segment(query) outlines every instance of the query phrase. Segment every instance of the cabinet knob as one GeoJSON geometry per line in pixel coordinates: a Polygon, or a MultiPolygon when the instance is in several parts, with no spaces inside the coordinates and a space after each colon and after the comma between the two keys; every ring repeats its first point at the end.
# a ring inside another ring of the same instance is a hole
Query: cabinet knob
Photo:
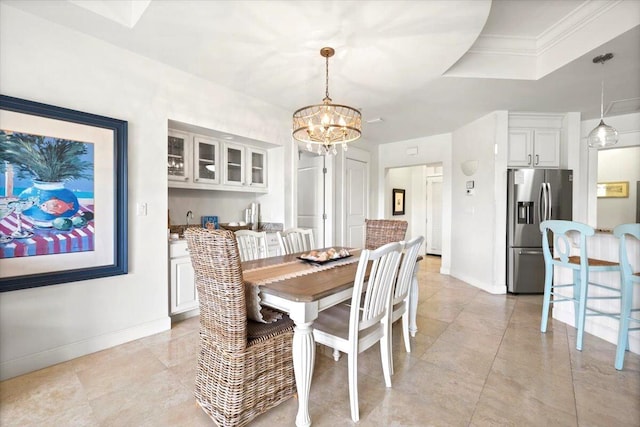
{"type": "Polygon", "coordinates": [[[189,179],[188,176],[185,176],[183,179],[186,181],[189,179]]]}
{"type": "Polygon", "coordinates": [[[536,157],[536,161],[535,164],[538,165],[539,163],[539,155],[536,154],[535,159],[536,157]]]}
{"type": "Polygon", "coordinates": [[[532,161],[532,157],[530,153],[528,156],[528,164],[531,165],[532,161]]]}
{"type": "Polygon", "coordinates": [[[199,178],[194,178],[194,181],[197,181],[195,182],[199,181],[199,178]]]}

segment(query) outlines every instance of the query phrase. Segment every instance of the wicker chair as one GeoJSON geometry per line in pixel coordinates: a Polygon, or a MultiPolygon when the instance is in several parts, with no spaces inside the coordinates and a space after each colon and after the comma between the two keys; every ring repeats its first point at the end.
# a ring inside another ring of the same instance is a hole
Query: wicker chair
{"type": "Polygon", "coordinates": [[[195,274],[200,310],[200,344],[195,389],[196,401],[209,416],[220,426],[243,426],[260,414],[288,399],[296,393],[292,356],[293,323],[286,315],[276,323],[264,324],[248,320],[245,302],[245,292],[236,239],[233,231],[200,229],[192,228],[185,232],[195,274]]]}
{"type": "Polygon", "coordinates": [[[366,228],[365,249],[375,249],[388,243],[401,241],[405,241],[405,236],[408,224],[407,221],[395,220],[387,220],[383,219],[379,220],[366,219],[365,222],[366,228]]]}

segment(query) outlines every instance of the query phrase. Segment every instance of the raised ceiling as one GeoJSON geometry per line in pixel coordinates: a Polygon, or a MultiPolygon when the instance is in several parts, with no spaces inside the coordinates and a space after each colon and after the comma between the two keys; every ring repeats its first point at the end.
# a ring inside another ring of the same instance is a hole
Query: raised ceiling
{"type": "MultiPolygon", "coordinates": [[[[324,94],[324,62],[318,51],[324,46],[333,46],[337,53],[330,61],[330,93],[334,101],[361,108],[365,124],[362,140],[378,144],[449,132],[494,110],[539,111],[580,111],[585,119],[599,115],[599,87],[603,69],[591,63],[592,57],[611,50],[617,56],[605,66],[607,103],[640,97],[640,1],[492,1],[488,0],[444,1],[119,1],[2,1],[12,6],[262,100],[292,112],[301,106],[320,102],[324,94]]],[[[637,110],[637,103],[625,101],[616,105],[628,107],[619,114],[637,110]]]]}

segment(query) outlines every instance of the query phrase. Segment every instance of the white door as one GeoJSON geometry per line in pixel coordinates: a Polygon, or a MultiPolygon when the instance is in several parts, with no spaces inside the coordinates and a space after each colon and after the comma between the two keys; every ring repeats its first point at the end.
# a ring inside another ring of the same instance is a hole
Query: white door
{"type": "Polygon", "coordinates": [[[324,203],[325,191],[325,186],[323,170],[324,166],[324,157],[315,154],[301,151],[298,166],[297,213],[298,211],[297,221],[298,227],[313,229],[316,246],[321,247],[326,247],[324,217],[326,204],[324,203]]]}
{"type": "Polygon", "coordinates": [[[426,253],[441,255],[442,249],[442,176],[436,177],[427,177],[427,225],[426,248],[426,253]]]}
{"type": "Polygon", "coordinates": [[[365,219],[367,214],[368,198],[368,163],[350,158],[347,158],[345,172],[345,193],[346,234],[345,246],[357,248],[364,248],[365,236],[365,219]]]}

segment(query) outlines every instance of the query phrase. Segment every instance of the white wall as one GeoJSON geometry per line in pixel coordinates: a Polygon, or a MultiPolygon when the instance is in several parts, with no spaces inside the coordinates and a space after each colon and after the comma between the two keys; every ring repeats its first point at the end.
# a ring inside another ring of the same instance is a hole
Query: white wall
{"type": "MultiPolygon", "coordinates": [[[[284,146],[291,140],[288,134],[290,116],[288,112],[84,35],[25,13],[3,3],[0,7],[0,87],[3,94],[120,119],[128,121],[129,209],[129,275],[0,293],[0,378],[7,378],[170,328],[168,313],[167,214],[166,142],[169,119],[284,146]],[[135,216],[136,202],[148,203],[148,216],[135,216]]],[[[270,180],[274,184],[269,195],[259,197],[264,211],[276,209],[266,199],[281,205],[285,195],[281,180],[270,180]]],[[[282,149],[276,149],[269,152],[283,156],[282,149]]]]}
{"type": "Polygon", "coordinates": [[[506,151],[507,112],[494,112],[456,130],[452,133],[452,185],[451,208],[452,223],[451,240],[451,275],[477,287],[492,293],[505,293],[504,271],[505,255],[504,245],[505,235],[502,231],[505,223],[505,209],[504,200],[506,196],[503,178],[506,174],[506,165],[502,156],[496,162],[497,154],[506,151]],[[460,164],[468,160],[478,160],[477,172],[471,176],[464,176],[460,164]],[[474,180],[474,195],[466,195],[466,181],[474,180]]]}
{"type": "Polygon", "coordinates": [[[640,146],[636,147],[624,147],[617,149],[605,150],[599,153],[598,166],[598,182],[613,182],[626,181],[630,187],[628,197],[620,198],[597,198],[598,219],[597,224],[598,228],[613,229],[616,225],[636,222],[637,191],[637,183],[640,179],[640,146]]]}
{"type": "Polygon", "coordinates": [[[451,134],[443,134],[433,136],[379,145],[377,152],[377,178],[376,189],[377,197],[377,214],[373,213],[372,217],[381,218],[386,217],[386,212],[390,212],[390,207],[386,206],[390,196],[384,196],[391,193],[385,186],[385,178],[386,174],[381,172],[391,168],[442,163],[443,179],[442,191],[443,195],[442,205],[443,209],[442,228],[442,247],[441,274],[449,274],[450,269],[451,251],[450,243],[451,239],[451,156],[452,143],[451,134]]]}
{"type": "MultiPolygon", "coordinates": [[[[624,115],[609,117],[605,117],[605,122],[616,129],[619,134],[619,142],[609,150],[614,150],[621,147],[625,147],[640,146],[640,113],[633,113],[624,115]]],[[[586,177],[588,181],[587,188],[587,209],[586,222],[590,225],[596,227],[599,223],[597,206],[596,187],[598,176],[599,153],[608,150],[586,149],[587,157],[583,163],[585,168],[588,170],[586,177]]],[[[581,143],[583,147],[587,147],[586,138],[591,130],[597,126],[599,119],[594,120],[581,121],[581,143]]]]}

